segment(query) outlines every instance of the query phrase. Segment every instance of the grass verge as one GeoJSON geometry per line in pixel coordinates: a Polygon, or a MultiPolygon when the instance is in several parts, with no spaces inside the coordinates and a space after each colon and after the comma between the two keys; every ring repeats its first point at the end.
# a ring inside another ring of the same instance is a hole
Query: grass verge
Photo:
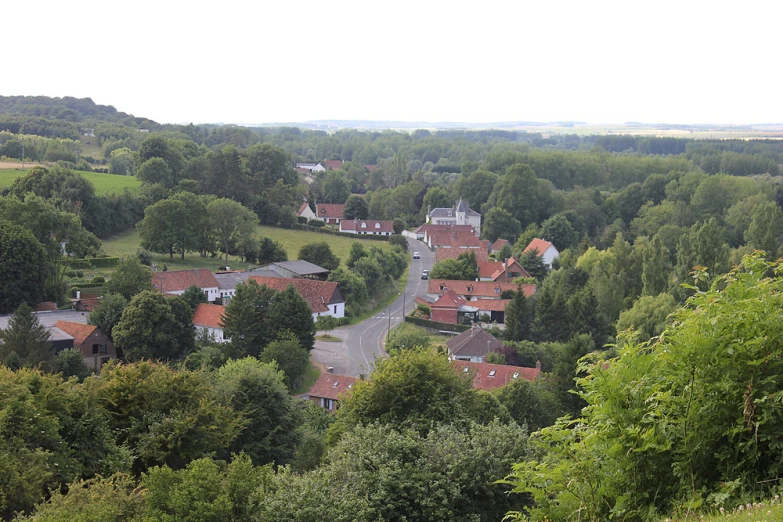
{"type": "Polygon", "coordinates": [[[404,273],[395,283],[394,287],[388,287],[380,297],[376,300],[374,305],[371,301],[368,309],[360,314],[351,318],[348,324],[351,325],[357,324],[377,314],[377,312],[387,308],[399,297],[404,287],[407,283],[408,276],[411,264],[409,263],[404,273]]]}
{"type": "Polygon", "coordinates": [[[322,335],[320,336],[316,336],[315,339],[318,340],[326,342],[340,342],[341,338],[335,336],[329,335],[322,335]]]}
{"type": "Polygon", "coordinates": [[[307,367],[301,384],[293,391],[292,395],[300,395],[305,393],[309,391],[317,380],[321,373],[320,369],[311,362],[309,362],[307,367]]]}

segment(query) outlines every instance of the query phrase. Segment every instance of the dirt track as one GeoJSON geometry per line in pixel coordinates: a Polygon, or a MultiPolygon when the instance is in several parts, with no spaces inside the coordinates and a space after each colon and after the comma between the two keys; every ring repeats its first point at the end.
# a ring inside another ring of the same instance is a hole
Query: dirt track
{"type": "Polygon", "coordinates": [[[24,165],[20,162],[8,162],[2,161],[4,162],[0,162],[0,170],[16,169],[29,168],[36,166],[40,166],[39,164],[30,162],[25,162],[24,165]]]}

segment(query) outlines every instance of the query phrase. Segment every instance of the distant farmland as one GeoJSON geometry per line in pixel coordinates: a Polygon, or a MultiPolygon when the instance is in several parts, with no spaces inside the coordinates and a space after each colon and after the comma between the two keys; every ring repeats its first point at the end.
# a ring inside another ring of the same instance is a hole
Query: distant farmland
{"type": "MultiPolygon", "coordinates": [[[[117,194],[121,193],[126,189],[135,192],[139,190],[141,183],[135,176],[128,176],[80,171],[76,171],[90,181],[95,188],[96,194],[101,195],[117,194]]],[[[0,188],[11,186],[15,179],[25,174],[28,171],[4,169],[0,169],[0,188]]]]}

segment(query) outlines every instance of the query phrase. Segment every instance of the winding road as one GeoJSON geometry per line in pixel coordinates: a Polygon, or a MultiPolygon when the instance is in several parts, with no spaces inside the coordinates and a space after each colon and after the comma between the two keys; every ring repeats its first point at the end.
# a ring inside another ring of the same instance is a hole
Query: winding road
{"type": "Polygon", "coordinates": [[[326,367],[332,367],[335,374],[352,376],[369,375],[375,364],[375,360],[385,356],[385,340],[390,327],[392,328],[403,321],[404,313],[409,313],[415,307],[415,298],[427,296],[428,281],[421,279],[421,270],[431,270],[434,260],[434,254],[422,241],[408,239],[410,257],[415,251],[420,253],[420,259],[412,259],[404,294],[400,295],[388,308],[357,324],[335,329],[331,335],[340,338],[341,342],[326,342],[317,340],[310,358],[326,367]]]}

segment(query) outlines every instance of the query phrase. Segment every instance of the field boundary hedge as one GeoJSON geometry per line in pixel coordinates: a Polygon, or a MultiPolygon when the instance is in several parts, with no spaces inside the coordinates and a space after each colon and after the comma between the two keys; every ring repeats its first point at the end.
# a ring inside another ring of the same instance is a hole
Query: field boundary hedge
{"type": "Polygon", "coordinates": [[[469,325],[451,324],[449,323],[437,322],[409,316],[406,316],[404,320],[410,323],[427,328],[434,329],[440,331],[450,331],[463,332],[471,328],[469,325]]]}

